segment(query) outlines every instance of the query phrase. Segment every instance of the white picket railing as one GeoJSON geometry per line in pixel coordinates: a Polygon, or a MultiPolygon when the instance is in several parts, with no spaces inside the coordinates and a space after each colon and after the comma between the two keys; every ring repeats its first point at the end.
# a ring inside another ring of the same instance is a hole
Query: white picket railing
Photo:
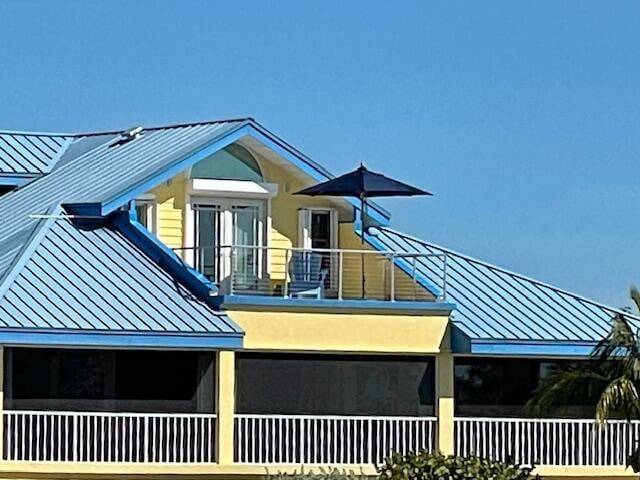
{"type": "Polygon", "coordinates": [[[311,464],[379,464],[392,452],[407,452],[419,449],[435,449],[436,419],[432,417],[400,417],[277,415],[241,414],[235,416],[235,461],[241,463],[269,464],[282,463],[311,464]]]}
{"type": "Polygon", "coordinates": [[[216,423],[216,416],[203,414],[164,414],[42,411],[14,411],[4,411],[4,459],[15,461],[79,462],[190,463],[214,463],[216,454],[214,446],[216,423]]]}
{"type": "Polygon", "coordinates": [[[610,421],[602,425],[596,424],[593,420],[571,419],[474,418],[455,418],[455,441],[456,453],[462,455],[473,455],[500,460],[511,460],[524,465],[602,466],[615,465],[625,465],[628,457],[640,440],[640,422],[610,421]]]}

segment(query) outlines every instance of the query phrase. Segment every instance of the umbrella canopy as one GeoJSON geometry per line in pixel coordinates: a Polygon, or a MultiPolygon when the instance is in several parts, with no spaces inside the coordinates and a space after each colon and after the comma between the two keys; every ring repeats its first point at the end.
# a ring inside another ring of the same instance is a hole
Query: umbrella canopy
{"type": "MultiPolygon", "coordinates": [[[[367,199],[374,197],[393,197],[423,195],[432,195],[431,193],[371,171],[361,164],[356,170],[304,189],[294,193],[295,195],[326,196],[359,197],[361,204],[361,225],[362,231],[361,242],[364,246],[364,234],[366,230],[367,206],[367,199]]],[[[364,256],[361,254],[362,288],[362,296],[365,297],[365,267],[364,256]]]]}
{"type": "Polygon", "coordinates": [[[323,196],[350,196],[362,199],[377,197],[412,196],[417,195],[432,195],[431,193],[371,171],[361,164],[356,170],[307,188],[295,193],[296,195],[323,196]]]}

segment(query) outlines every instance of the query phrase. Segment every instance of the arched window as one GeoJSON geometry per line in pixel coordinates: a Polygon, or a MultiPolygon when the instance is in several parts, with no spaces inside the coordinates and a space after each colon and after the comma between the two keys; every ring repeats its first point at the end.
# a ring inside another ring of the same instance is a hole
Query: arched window
{"type": "Polygon", "coordinates": [[[263,177],[258,163],[252,154],[245,148],[238,144],[231,144],[221,150],[202,160],[192,167],[191,174],[191,178],[208,179],[241,180],[257,182],[263,182],[263,177]]]}

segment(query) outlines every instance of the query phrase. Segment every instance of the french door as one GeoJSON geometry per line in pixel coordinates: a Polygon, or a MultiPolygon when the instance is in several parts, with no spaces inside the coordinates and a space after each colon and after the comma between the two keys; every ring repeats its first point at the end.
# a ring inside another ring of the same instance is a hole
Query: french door
{"type": "Polygon", "coordinates": [[[236,289],[249,289],[256,288],[264,270],[263,262],[267,255],[262,247],[266,246],[265,223],[266,203],[259,200],[199,198],[191,200],[194,214],[194,267],[229,292],[229,287],[236,289]]]}

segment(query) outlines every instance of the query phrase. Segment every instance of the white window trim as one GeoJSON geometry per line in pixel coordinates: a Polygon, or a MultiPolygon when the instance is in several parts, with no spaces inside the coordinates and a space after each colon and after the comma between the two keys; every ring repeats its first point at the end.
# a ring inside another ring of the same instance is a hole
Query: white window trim
{"type": "MultiPolygon", "coordinates": [[[[246,196],[236,194],[232,196],[225,196],[219,195],[219,192],[212,193],[211,191],[195,190],[192,188],[187,188],[185,199],[185,220],[183,244],[184,248],[182,258],[191,265],[195,265],[194,258],[194,250],[196,247],[194,223],[195,223],[195,216],[193,205],[200,203],[217,203],[228,206],[235,202],[241,204],[257,206],[260,208],[261,227],[260,232],[260,237],[262,244],[268,247],[271,245],[271,196],[265,197],[246,196]]],[[[270,251],[267,247],[266,260],[267,270],[270,270],[270,264],[271,258],[270,251]]]]}
{"type": "Polygon", "coordinates": [[[249,181],[206,179],[191,179],[188,184],[187,190],[190,195],[206,195],[221,198],[250,199],[267,199],[275,197],[278,192],[278,183],[260,183],[249,181]]]}
{"type": "Polygon", "coordinates": [[[313,212],[324,212],[329,213],[331,225],[330,224],[331,230],[330,249],[338,249],[339,237],[339,229],[338,212],[336,209],[328,207],[301,207],[298,211],[298,245],[300,248],[311,249],[311,237],[310,226],[311,216],[313,212]]]}
{"type": "MultiPolygon", "coordinates": [[[[331,232],[330,245],[330,249],[339,249],[339,223],[338,212],[336,209],[328,207],[301,207],[298,211],[298,247],[311,250],[312,246],[310,226],[311,224],[311,217],[314,212],[319,212],[328,213],[330,217],[330,226],[331,232]]],[[[332,272],[337,272],[338,266],[334,254],[330,258],[331,263],[330,267],[332,272]]],[[[330,275],[330,284],[332,289],[337,289],[337,275],[330,275]]]]}
{"type": "Polygon", "coordinates": [[[148,230],[156,236],[158,232],[159,218],[159,211],[158,204],[156,200],[155,195],[151,194],[146,194],[140,196],[135,199],[135,206],[144,205],[148,206],[147,213],[147,217],[146,221],[148,230]]]}

